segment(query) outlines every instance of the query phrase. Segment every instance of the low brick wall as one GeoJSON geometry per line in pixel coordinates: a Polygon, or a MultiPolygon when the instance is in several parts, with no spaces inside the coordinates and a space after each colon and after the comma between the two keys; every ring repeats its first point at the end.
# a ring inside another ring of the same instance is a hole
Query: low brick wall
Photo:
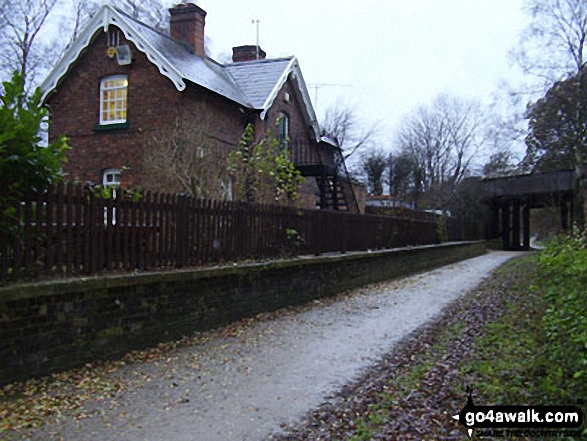
{"type": "Polygon", "coordinates": [[[485,253],[485,242],[465,242],[354,254],[311,257],[208,269],[197,269],[72,279],[0,287],[0,384],[73,368],[93,360],[119,357],[128,351],[175,339],[194,332],[206,330],[263,312],[305,303],[317,298],[330,296],[349,289],[422,271],[485,253]]]}

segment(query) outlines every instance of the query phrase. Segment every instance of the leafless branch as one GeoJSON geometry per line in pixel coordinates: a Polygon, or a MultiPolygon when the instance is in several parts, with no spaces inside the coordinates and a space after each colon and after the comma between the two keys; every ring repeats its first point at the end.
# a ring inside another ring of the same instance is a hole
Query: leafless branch
{"type": "Polygon", "coordinates": [[[343,150],[345,159],[351,156],[374,141],[379,132],[380,128],[378,122],[367,126],[360,121],[355,109],[351,106],[339,100],[331,107],[326,112],[324,120],[321,125],[323,134],[333,139],[337,140],[339,147],[343,150]]]}

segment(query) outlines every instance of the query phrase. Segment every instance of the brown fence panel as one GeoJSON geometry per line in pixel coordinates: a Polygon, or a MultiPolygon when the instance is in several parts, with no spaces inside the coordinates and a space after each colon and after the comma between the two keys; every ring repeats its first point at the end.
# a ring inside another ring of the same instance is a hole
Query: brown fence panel
{"type": "Polygon", "coordinates": [[[21,205],[24,222],[22,226],[22,242],[20,242],[22,246],[21,251],[22,272],[28,277],[32,271],[32,264],[33,238],[32,227],[33,229],[32,220],[32,200],[28,200],[21,205]]]}
{"type": "Polygon", "coordinates": [[[65,220],[64,224],[65,232],[65,250],[66,254],[65,259],[65,275],[70,277],[73,273],[73,239],[74,235],[73,228],[74,228],[73,223],[74,218],[73,213],[73,183],[68,183],[65,189],[65,220]]]}
{"type": "Polygon", "coordinates": [[[9,207],[7,202],[0,201],[0,280],[8,280],[9,269],[12,267],[12,250],[9,242],[11,233],[12,223],[10,220],[8,211],[9,207]]]}
{"type": "Polygon", "coordinates": [[[97,198],[91,193],[90,201],[88,209],[89,213],[89,221],[86,227],[89,232],[90,241],[89,244],[89,254],[90,258],[88,264],[88,274],[96,274],[104,269],[101,265],[100,261],[102,256],[101,248],[102,238],[100,233],[102,232],[104,227],[103,220],[104,207],[103,200],[97,198]]]}
{"type": "Polygon", "coordinates": [[[54,196],[52,191],[48,190],[42,194],[41,202],[43,205],[45,213],[45,218],[43,222],[38,225],[40,229],[44,230],[44,252],[45,256],[44,261],[44,269],[46,274],[51,274],[54,261],[55,249],[53,241],[54,233],[53,235],[54,225],[54,196]]]}
{"type": "MultiPolygon", "coordinates": [[[[69,183],[35,194],[12,207],[12,216],[7,216],[8,205],[0,206],[0,282],[48,276],[66,276],[99,273],[110,270],[141,270],[163,268],[176,268],[193,265],[250,259],[270,258],[286,254],[315,254],[379,249],[438,243],[438,218],[430,215],[407,218],[316,210],[307,210],[280,206],[258,205],[241,202],[222,202],[147,192],[134,199],[127,198],[121,190],[112,198],[102,198],[81,186],[69,183]]],[[[461,239],[463,229],[458,220],[448,218],[446,222],[446,233],[451,240],[461,239]]]]}
{"type": "Polygon", "coordinates": [[[162,195],[159,193],[155,193],[153,196],[153,200],[155,236],[154,240],[156,244],[154,260],[154,265],[158,266],[162,265],[163,255],[162,256],[163,251],[164,235],[164,224],[162,202],[162,195]]]}
{"type": "MultiPolygon", "coordinates": [[[[15,278],[20,278],[21,273],[22,255],[22,247],[20,242],[22,237],[21,226],[19,221],[18,224],[13,224],[13,228],[11,230],[11,236],[9,239],[9,243],[11,248],[12,260],[12,272],[15,278]]],[[[22,210],[21,209],[21,205],[19,205],[14,208],[14,217],[18,220],[20,220],[22,210]]]]}

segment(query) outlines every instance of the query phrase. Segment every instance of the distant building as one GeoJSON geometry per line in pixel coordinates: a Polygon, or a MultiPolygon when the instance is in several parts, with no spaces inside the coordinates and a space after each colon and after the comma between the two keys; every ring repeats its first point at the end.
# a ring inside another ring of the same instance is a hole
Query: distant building
{"type": "Polygon", "coordinates": [[[368,207],[394,208],[400,208],[415,209],[415,202],[407,202],[400,200],[398,200],[390,196],[384,195],[377,196],[371,195],[367,195],[365,198],[365,205],[368,207]]]}

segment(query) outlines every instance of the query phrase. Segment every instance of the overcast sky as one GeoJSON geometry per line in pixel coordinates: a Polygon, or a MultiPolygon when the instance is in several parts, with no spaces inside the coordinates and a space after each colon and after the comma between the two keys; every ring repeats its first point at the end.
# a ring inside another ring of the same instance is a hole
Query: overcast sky
{"type": "Polygon", "coordinates": [[[419,105],[428,104],[439,94],[446,93],[467,98],[478,98],[487,103],[503,78],[518,83],[522,75],[510,63],[508,53],[518,40],[519,33],[527,24],[528,18],[521,10],[523,0],[304,0],[288,1],[262,0],[198,0],[198,4],[207,11],[206,30],[213,56],[217,58],[230,53],[233,46],[256,43],[256,28],[252,20],[260,20],[260,45],[268,57],[297,56],[318,115],[340,97],[357,108],[357,113],[368,122],[381,121],[388,133],[393,134],[401,118],[419,105]],[[316,90],[312,85],[334,84],[318,88],[316,101],[316,90]]]}
{"type": "MultiPolygon", "coordinates": [[[[510,61],[508,54],[518,40],[520,32],[528,25],[529,18],[522,10],[523,0],[217,0],[192,0],[207,11],[206,33],[212,57],[222,62],[229,61],[233,46],[256,43],[256,25],[251,21],[259,20],[260,45],[269,58],[295,55],[298,60],[318,117],[322,119],[325,109],[340,100],[353,108],[366,125],[380,123],[382,147],[391,148],[394,135],[403,117],[421,105],[428,105],[440,94],[449,94],[464,98],[477,98],[488,105],[504,80],[516,84],[522,81],[522,74],[510,61]]],[[[163,0],[167,5],[177,3],[170,0],[163,0]]]]}

